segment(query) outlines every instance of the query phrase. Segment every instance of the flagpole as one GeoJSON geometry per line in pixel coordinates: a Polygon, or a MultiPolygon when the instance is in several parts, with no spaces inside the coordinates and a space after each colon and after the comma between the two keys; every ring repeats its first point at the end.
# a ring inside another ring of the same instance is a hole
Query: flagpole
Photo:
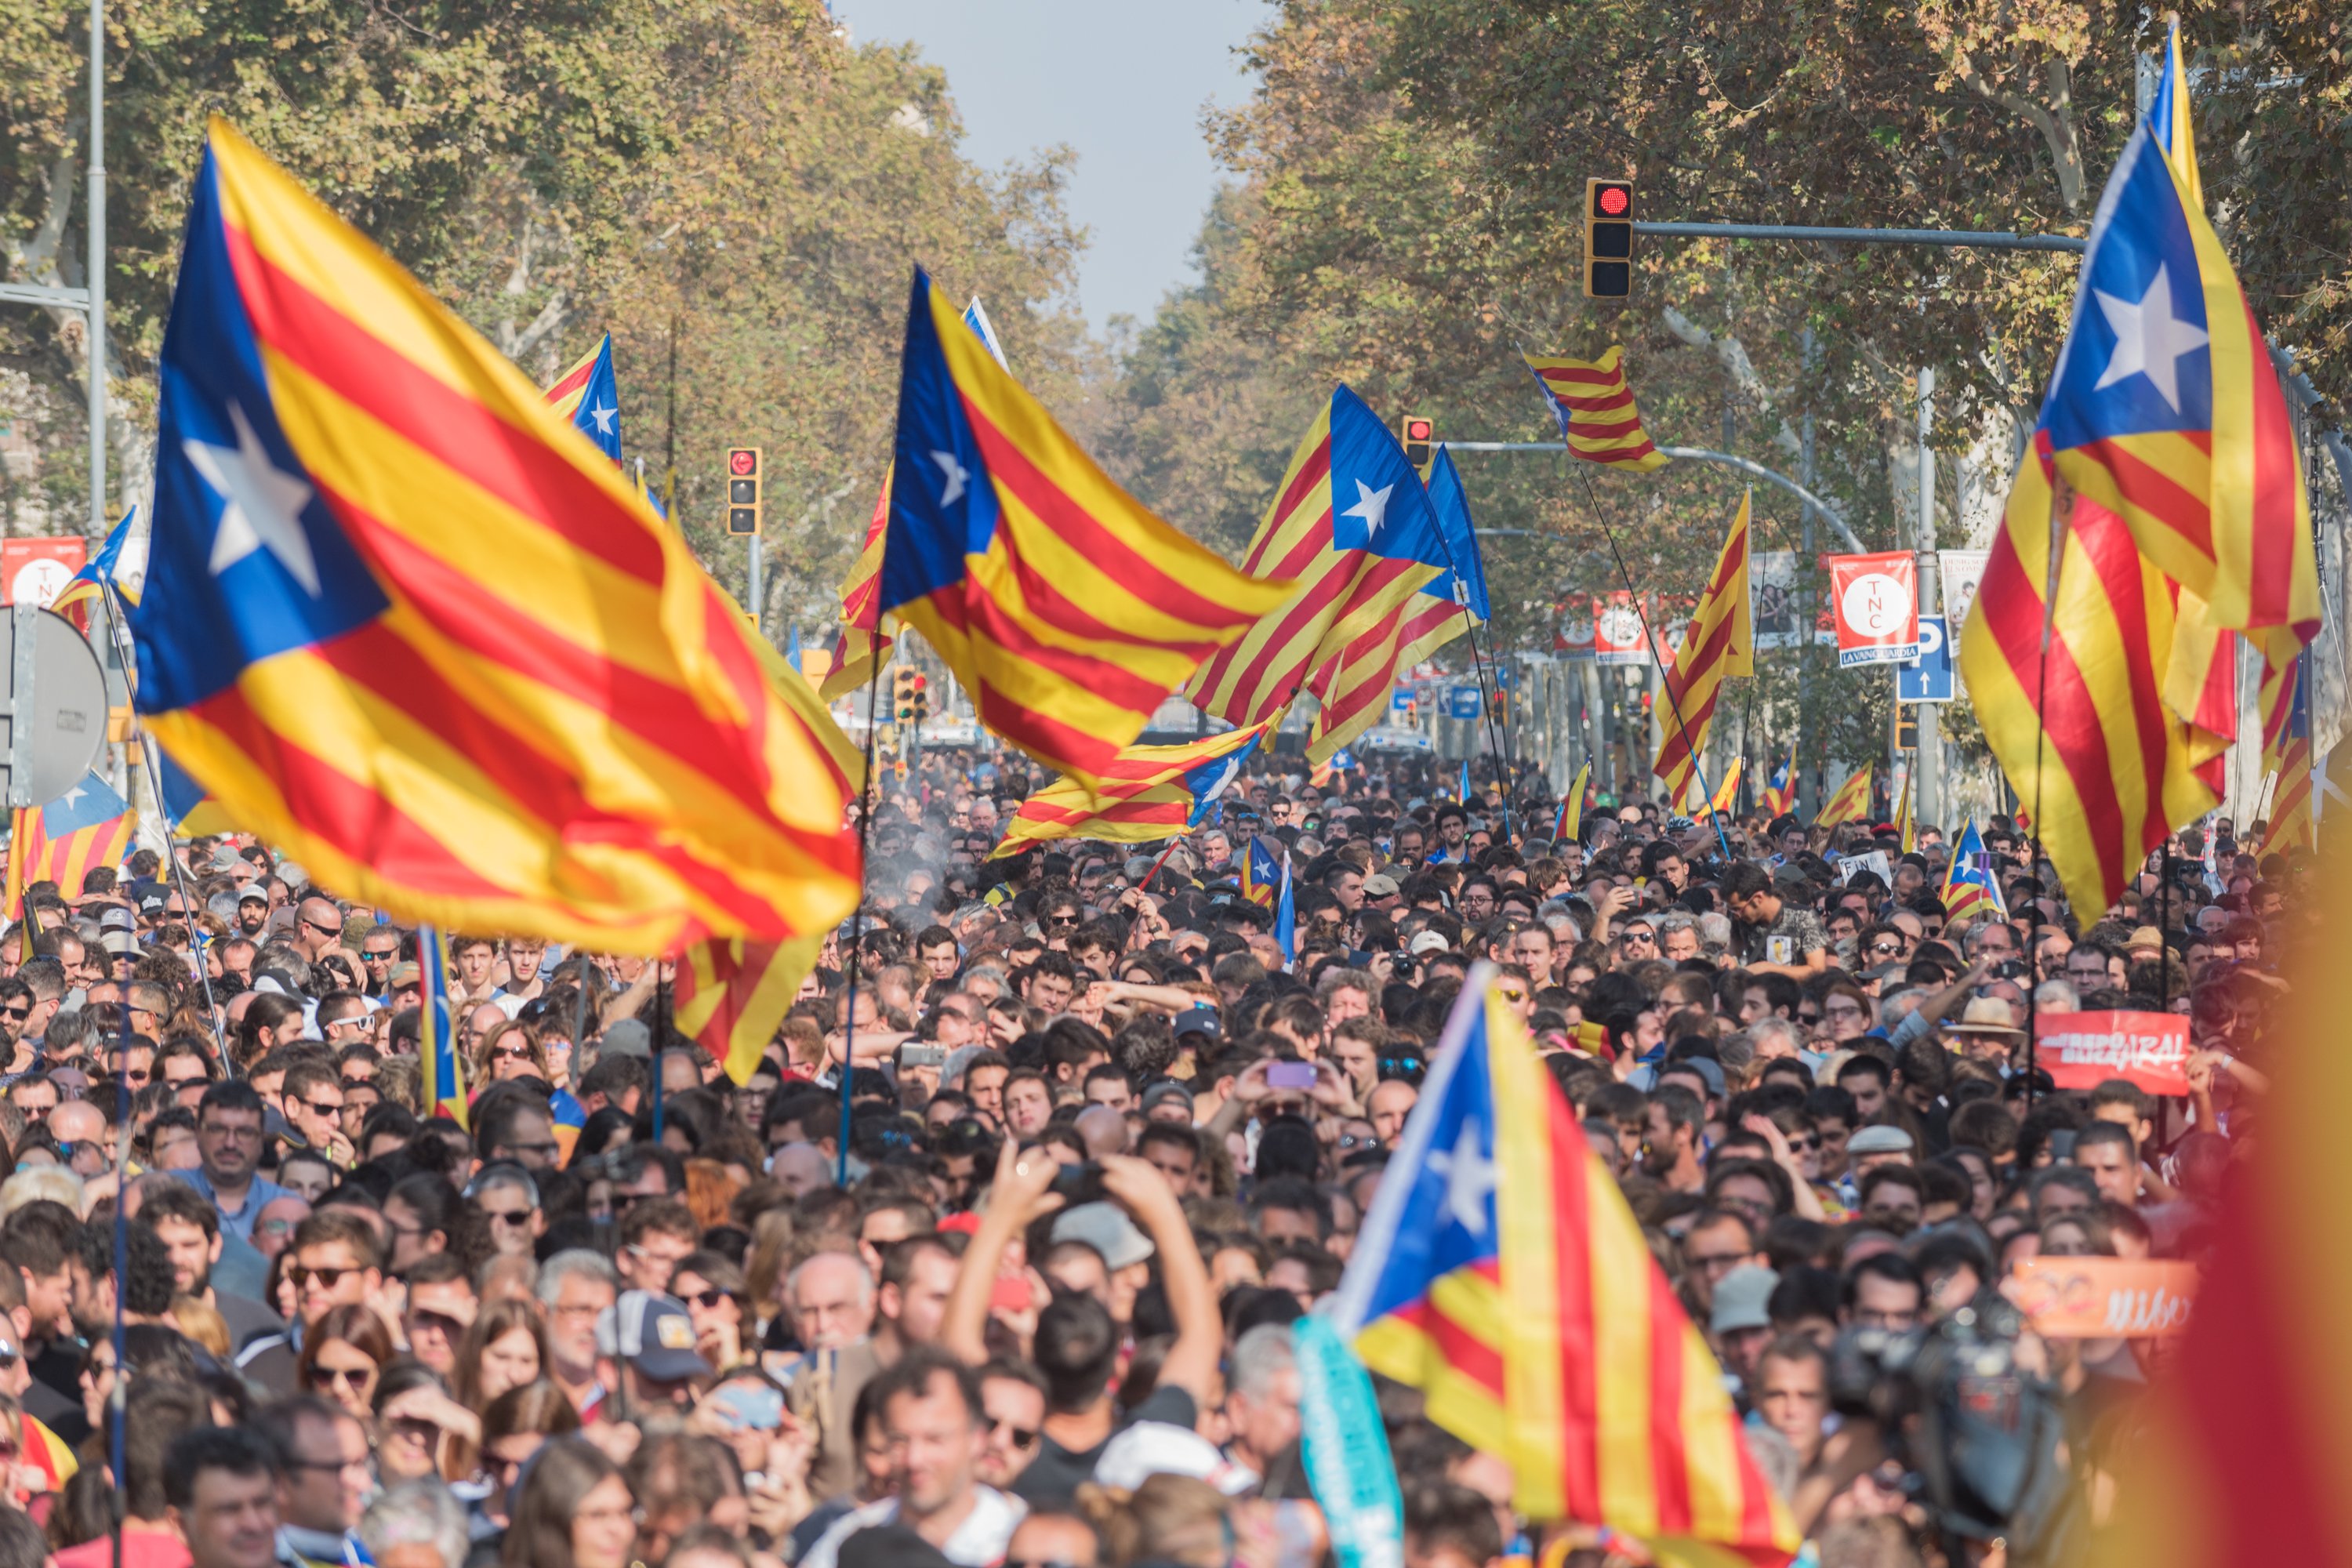
{"type": "MultiPolygon", "coordinates": [[[[849,919],[850,941],[846,962],[848,975],[844,1036],[844,1060],[841,1069],[836,1181],[845,1189],[848,1184],[847,1165],[853,1122],[854,1047],[860,953],[859,945],[864,882],[872,816],[880,793],[875,772],[876,733],[878,721],[878,701],[883,663],[877,654],[868,685],[869,699],[857,825],[859,898],[849,919]]],[[[877,611],[873,638],[879,641],[882,618],[877,611]]]]}
{"type": "MultiPolygon", "coordinates": [[[[224,1021],[210,980],[208,957],[195,940],[197,907],[177,853],[175,829],[164,798],[159,765],[151,744],[145,741],[137,706],[137,679],[134,651],[115,585],[109,575],[98,579],[110,632],[124,675],[130,729],[125,744],[137,744],[163,826],[166,851],[163,858],[185,908],[194,969],[201,984],[215,1036],[217,1054],[225,1072],[231,1077],[241,1076],[226,1044],[224,1021]]],[[[28,937],[24,951],[30,952],[28,937]]]]}
{"type": "MultiPolygon", "coordinates": [[[[1582,472],[1580,476],[1590,504],[1601,526],[1654,660],[1662,670],[1665,668],[1654,629],[1650,624],[1611,524],[1600,506],[1590,472],[1582,472]]],[[[1674,716],[1677,731],[1681,734],[1702,796],[1711,800],[1712,793],[1696,747],[1693,743],[1669,678],[1660,681],[1674,716]]],[[[1734,858],[1718,814],[1709,814],[1727,865],[1734,858]]]]}
{"type": "MultiPolygon", "coordinates": [[[[1493,707],[1484,666],[1481,662],[1475,635],[1476,622],[1468,602],[1468,584],[1442,525],[1433,531],[1443,552],[1446,554],[1448,566],[1456,592],[1457,603],[1465,621],[1465,636],[1473,655],[1474,673],[1481,692],[1482,715],[1503,796],[1503,825],[1506,842],[1511,838],[1509,796],[1511,789],[1510,773],[1496,738],[1493,707]]],[[[1462,509],[1464,526],[1470,531],[1474,550],[1475,546],[1475,526],[1469,517],[1466,502],[1462,509]]]]}
{"type": "MultiPolygon", "coordinates": [[[[2047,770],[2046,709],[2047,675],[2053,636],[2055,609],[2063,574],[2065,519],[2062,512],[2063,476],[2053,475],[2047,523],[2048,540],[2044,582],[2044,607],[2040,641],[2035,709],[2037,728],[2030,873],[2039,885],[2042,862],[2043,780],[2047,770]]],[[[2028,984],[2027,992],[2025,1106],[2029,1111],[2033,1108],[2038,1066],[2038,985],[2028,984]]],[[[2038,911],[2028,919],[2028,982],[2032,979],[2031,955],[2039,921],[2038,911]]],[[[2027,460],[2039,460],[2031,452],[2027,460]]]]}

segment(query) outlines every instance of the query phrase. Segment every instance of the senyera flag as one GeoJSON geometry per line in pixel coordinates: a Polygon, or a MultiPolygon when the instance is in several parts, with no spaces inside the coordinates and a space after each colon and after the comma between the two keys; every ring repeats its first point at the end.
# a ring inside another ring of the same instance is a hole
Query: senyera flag
{"type": "Polygon", "coordinates": [[[1430,1420],[1511,1465],[1516,1508],[1532,1519],[1605,1526],[1643,1539],[1662,1560],[1785,1564],[1801,1543],[1791,1515],[1749,1454],[1718,1365],[1650,1252],[1640,1226],[1517,1016],[1494,991],[1495,966],[1481,963],[1469,975],[1331,1303],[1328,1319],[1371,1370],[1422,1391],[1430,1420]]]}
{"type": "Polygon", "coordinates": [[[1822,808],[1816,819],[1816,826],[1833,826],[1867,818],[1872,799],[1874,763],[1865,763],[1848,777],[1831,795],[1822,808]]]}
{"type": "Polygon", "coordinates": [[[1702,596],[1688,623],[1681,647],[1665,674],[1666,699],[1658,716],[1663,734],[1652,772],[1664,783],[1667,798],[1680,810],[1701,805],[1727,810],[1733,796],[1720,795],[1713,802],[1696,792],[1702,784],[1698,760],[1706,746],[1725,679],[1754,675],[1754,654],[1749,587],[1749,548],[1752,489],[1744,493],[1702,596]]]}
{"type": "Polygon", "coordinates": [[[856,848],[839,830],[845,803],[776,654],[600,452],[584,444],[521,372],[218,119],[196,184],[160,363],[159,455],[149,592],[133,618],[141,678],[136,699],[151,730],[229,816],[306,864],[323,886],[419,923],[533,934],[615,951],[663,953],[706,936],[782,939],[827,928],[856,901],[856,848]]]}
{"type": "Polygon", "coordinates": [[[1210,657],[1289,595],[1291,583],[1250,578],[1150,512],[1112,481],[1010,374],[918,269],[910,296],[878,609],[921,631],[973,699],[981,722],[1017,748],[1091,788],[1120,750],[1136,741],[1158,703],[1210,657]]]}
{"type": "Polygon", "coordinates": [[[1119,842],[1148,842],[1181,836],[1196,828],[1282,718],[1279,714],[1263,723],[1175,744],[1129,747],[1111,762],[1094,790],[1060,780],[1024,800],[990,858],[1010,855],[1034,842],[1068,837],[1119,842]]]}
{"type": "Polygon", "coordinates": [[[1643,426],[1622,366],[1623,347],[1612,344],[1597,361],[1587,362],[1559,356],[1522,354],[1560,428],[1568,451],[1578,458],[1638,472],[1655,471],[1670,460],[1655,446],[1643,426]]]}

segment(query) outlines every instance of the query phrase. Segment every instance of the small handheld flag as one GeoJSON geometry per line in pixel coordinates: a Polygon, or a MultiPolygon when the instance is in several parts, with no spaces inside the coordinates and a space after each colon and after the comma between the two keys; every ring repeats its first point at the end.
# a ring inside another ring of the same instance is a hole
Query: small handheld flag
{"type": "Polygon", "coordinates": [[[822,934],[782,942],[709,942],[695,944],[678,956],[674,984],[673,1022],[677,1031],[694,1040],[721,1064],[730,1080],[740,1087],[749,1082],[821,954],[822,934]]]}
{"type": "Polygon", "coordinates": [[[1592,765],[1589,758],[1580,768],[1570,788],[1561,800],[1553,833],[1554,844],[1579,838],[1580,835],[1580,820],[1586,795],[1589,789],[1592,765]]]}
{"type": "Polygon", "coordinates": [[[2006,918],[2005,906],[1991,865],[1991,858],[1971,816],[1955,845],[1953,856],[1940,897],[1947,911],[1947,927],[1956,927],[1977,916],[1989,913],[2006,918]]]}
{"type": "Polygon", "coordinates": [[[447,961],[443,933],[432,926],[420,926],[416,935],[420,978],[420,1052],[428,1074],[431,1114],[455,1121],[463,1129],[469,1125],[463,1062],[455,1039],[447,991],[447,961]]]}
{"type": "Polygon", "coordinates": [[[1871,804],[1874,763],[1865,764],[1843,782],[1823,805],[1816,820],[1816,826],[1832,826],[1866,819],[1871,804]]]}
{"type": "Polygon", "coordinates": [[[1282,879],[1284,862],[1278,861],[1274,851],[1263,838],[1253,837],[1241,858],[1240,885],[1242,896],[1248,901],[1261,908],[1274,908],[1278,885],[1282,879]]]}
{"type": "Polygon", "coordinates": [[[1283,953],[1286,965],[1295,965],[1297,958],[1296,916],[1291,860],[1286,853],[1282,865],[1279,892],[1276,909],[1274,937],[1283,953]]]}
{"type": "Polygon", "coordinates": [[[134,543],[129,539],[138,513],[133,506],[110,532],[92,556],[49,605],[50,610],[62,614],[71,606],[100,596],[110,586],[124,604],[136,607],[140,598],[138,584],[131,580],[135,568],[143,568],[143,546],[133,546],[126,558],[126,547],[134,543]]]}
{"type": "Polygon", "coordinates": [[[1762,805],[1769,816],[1774,819],[1790,811],[1793,807],[1796,796],[1796,789],[1793,782],[1795,759],[1793,753],[1780,764],[1763,791],[1762,805]]]}
{"type": "Polygon", "coordinates": [[[135,815],[121,796],[93,772],[67,794],[38,807],[16,811],[9,858],[7,908],[13,913],[22,889],[41,881],[54,881],[68,899],[80,896],[85,877],[91,869],[116,865],[126,851],[135,825],[135,815]]]}

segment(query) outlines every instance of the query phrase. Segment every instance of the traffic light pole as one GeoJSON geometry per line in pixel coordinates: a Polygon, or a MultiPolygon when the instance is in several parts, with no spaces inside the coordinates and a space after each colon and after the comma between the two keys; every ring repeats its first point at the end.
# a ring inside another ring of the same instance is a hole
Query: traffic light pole
{"type": "Polygon", "coordinates": [[[1714,237],[1885,245],[1906,245],[1952,248],[1966,247],[2082,254],[2087,250],[2087,238],[2074,237],[2024,235],[2005,232],[1933,229],[1860,228],[1780,225],[1634,221],[1631,226],[1636,235],[1667,237],[1714,237]]]}

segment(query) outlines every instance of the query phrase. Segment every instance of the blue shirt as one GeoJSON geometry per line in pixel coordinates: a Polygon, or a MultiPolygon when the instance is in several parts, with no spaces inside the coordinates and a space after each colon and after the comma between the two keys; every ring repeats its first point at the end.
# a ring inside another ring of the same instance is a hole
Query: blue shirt
{"type": "Polygon", "coordinates": [[[241,1208],[234,1213],[223,1207],[219,1194],[201,1167],[171,1173],[194,1187],[215,1207],[224,1232],[249,1244],[259,1209],[278,1196],[289,1195],[291,1191],[256,1174],[252,1179],[241,1208]]]}

